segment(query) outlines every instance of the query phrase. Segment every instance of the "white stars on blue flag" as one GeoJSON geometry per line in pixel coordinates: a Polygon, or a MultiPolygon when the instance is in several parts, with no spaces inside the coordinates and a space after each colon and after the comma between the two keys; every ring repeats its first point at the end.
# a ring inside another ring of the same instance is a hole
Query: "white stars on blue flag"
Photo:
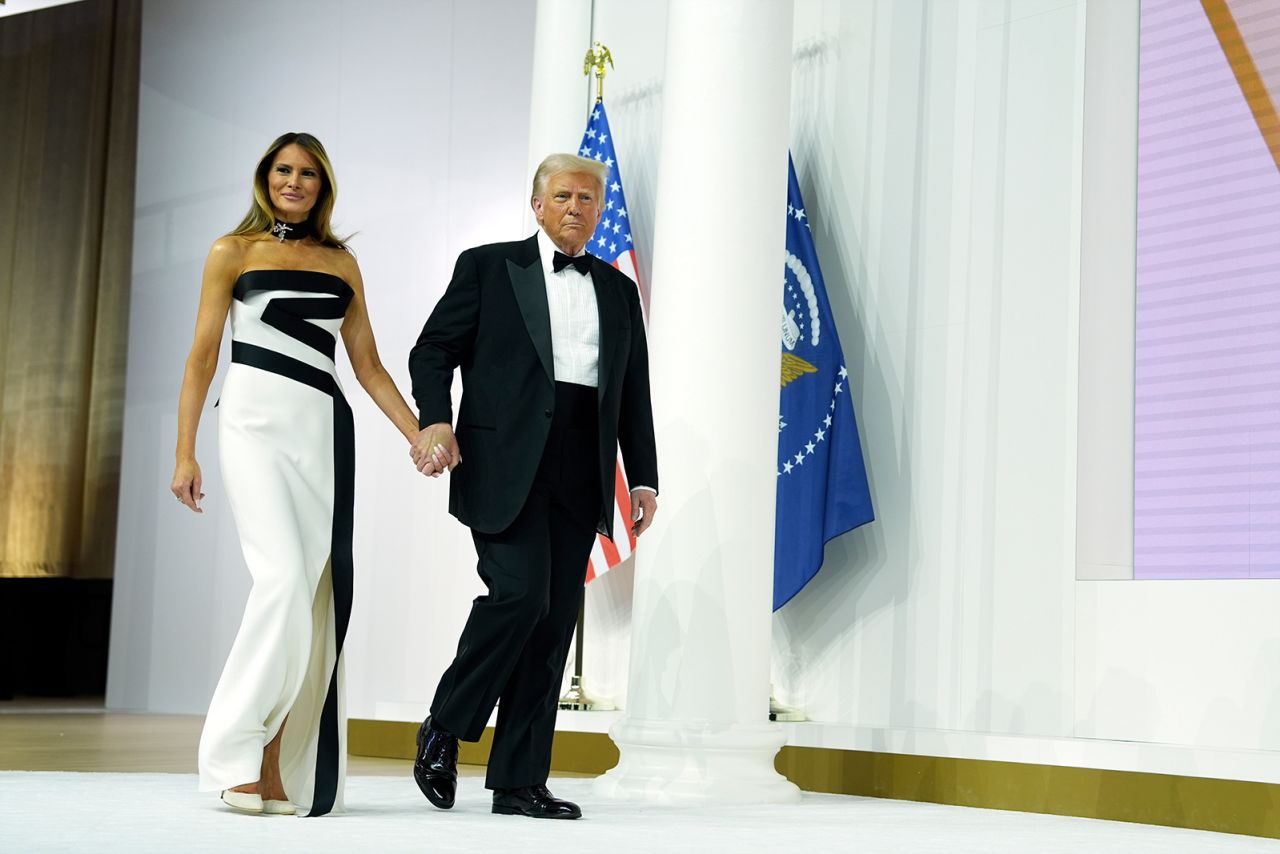
{"type": "Polygon", "coordinates": [[[602,208],[602,217],[586,249],[594,255],[617,267],[619,256],[633,249],[633,240],[629,224],[629,217],[607,115],[603,104],[599,103],[593,108],[578,154],[603,163],[609,168],[602,208]]]}

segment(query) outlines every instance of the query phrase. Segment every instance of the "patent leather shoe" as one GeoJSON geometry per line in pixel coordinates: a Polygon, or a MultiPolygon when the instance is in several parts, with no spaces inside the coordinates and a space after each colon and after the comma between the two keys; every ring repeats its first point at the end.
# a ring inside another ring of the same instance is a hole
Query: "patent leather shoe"
{"type": "Polygon", "coordinates": [[[581,810],[577,805],[566,800],[556,798],[544,784],[513,789],[495,789],[493,798],[492,812],[496,814],[528,816],[534,818],[559,819],[577,819],[581,817],[581,810]]]}
{"type": "Polygon", "coordinates": [[[450,809],[454,806],[457,782],[458,739],[452,734],[431,728],[429,716],[420,726],[417,736],[417,751],[413,771],[414,778],[421,791],[434,806],[443,809],[450,809]]]}

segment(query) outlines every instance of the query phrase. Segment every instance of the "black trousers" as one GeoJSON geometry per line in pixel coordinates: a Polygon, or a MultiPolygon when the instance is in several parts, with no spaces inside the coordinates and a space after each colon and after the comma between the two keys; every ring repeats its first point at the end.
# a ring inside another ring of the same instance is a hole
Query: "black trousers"
{"type": "Polygon", "coordinates": [[[434,725],[468,741],[478,741],[497,702],[499,711],[486,779],[488,789],[513,788],[544,783],[548,776],[558,697],[585,581],[585,573],[600,513],[596,388],[556,382],[556,403],[549,437],[527,503],[510,526],[498,534],[472,533],[478,557],[478,572],[489,592],[475,599],[454,660],[441,678],[431,708],[434,725]]]}

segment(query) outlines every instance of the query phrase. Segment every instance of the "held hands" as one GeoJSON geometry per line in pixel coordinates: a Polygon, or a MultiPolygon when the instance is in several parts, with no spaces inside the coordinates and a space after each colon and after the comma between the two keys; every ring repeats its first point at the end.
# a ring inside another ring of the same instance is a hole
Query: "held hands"
{"type": "MultiPolygon", "coordinates": [[[[430,425],[420,430],[410,447],[410,456],[416,468],[425,476],[438,477],[447,470],[452,471],[462,460],[457,440],[450,425],[444,422],[430,425]]],[[[631,507],[632,535],[638,537],[646,531],[651,524],[658,507],[656,495],[649,489],[636,489],[631,491],[631,507]]]]}
{"type": "Polygon", "coordinates": [[[411,444],[409,453],[414,465],[422,474],[432,477],[438,477],[447,470],[451,471],[462,462],[457,440],[449,423],[436,423],[421,429],[411,444]]]}
{"type": "Polygon", "coordinates": [[[631,512],[630,516],[632,523],[631,529],[633,536],[638,537],[649,527],[657,510],[657,502],[655,493],[647,489],[633,489],[630,494],[631,500],[631,512]]]}
{"type": "Polygon", "coordinates": [[[193,458],[179,461],[176,465],[170,489],[180,503],[197,513],[203,512],[198,503],[206,495],[201,491],[202,481],[201,470],[197,462],[193,458]]]}

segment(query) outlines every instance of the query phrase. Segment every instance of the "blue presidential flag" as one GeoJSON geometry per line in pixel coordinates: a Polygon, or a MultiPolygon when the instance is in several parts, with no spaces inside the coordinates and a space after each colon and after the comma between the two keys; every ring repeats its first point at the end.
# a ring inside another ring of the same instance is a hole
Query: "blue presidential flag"
{"type": "Polygon", "coordinates": [[[874,516],[843,353],[832,317],[793,163],[789,160],[786,252],[781,327],[781,386],[778,455],[774,590],[774,611],[791,599],[820,570],[826,541],[873,520],[874,516]]]}

